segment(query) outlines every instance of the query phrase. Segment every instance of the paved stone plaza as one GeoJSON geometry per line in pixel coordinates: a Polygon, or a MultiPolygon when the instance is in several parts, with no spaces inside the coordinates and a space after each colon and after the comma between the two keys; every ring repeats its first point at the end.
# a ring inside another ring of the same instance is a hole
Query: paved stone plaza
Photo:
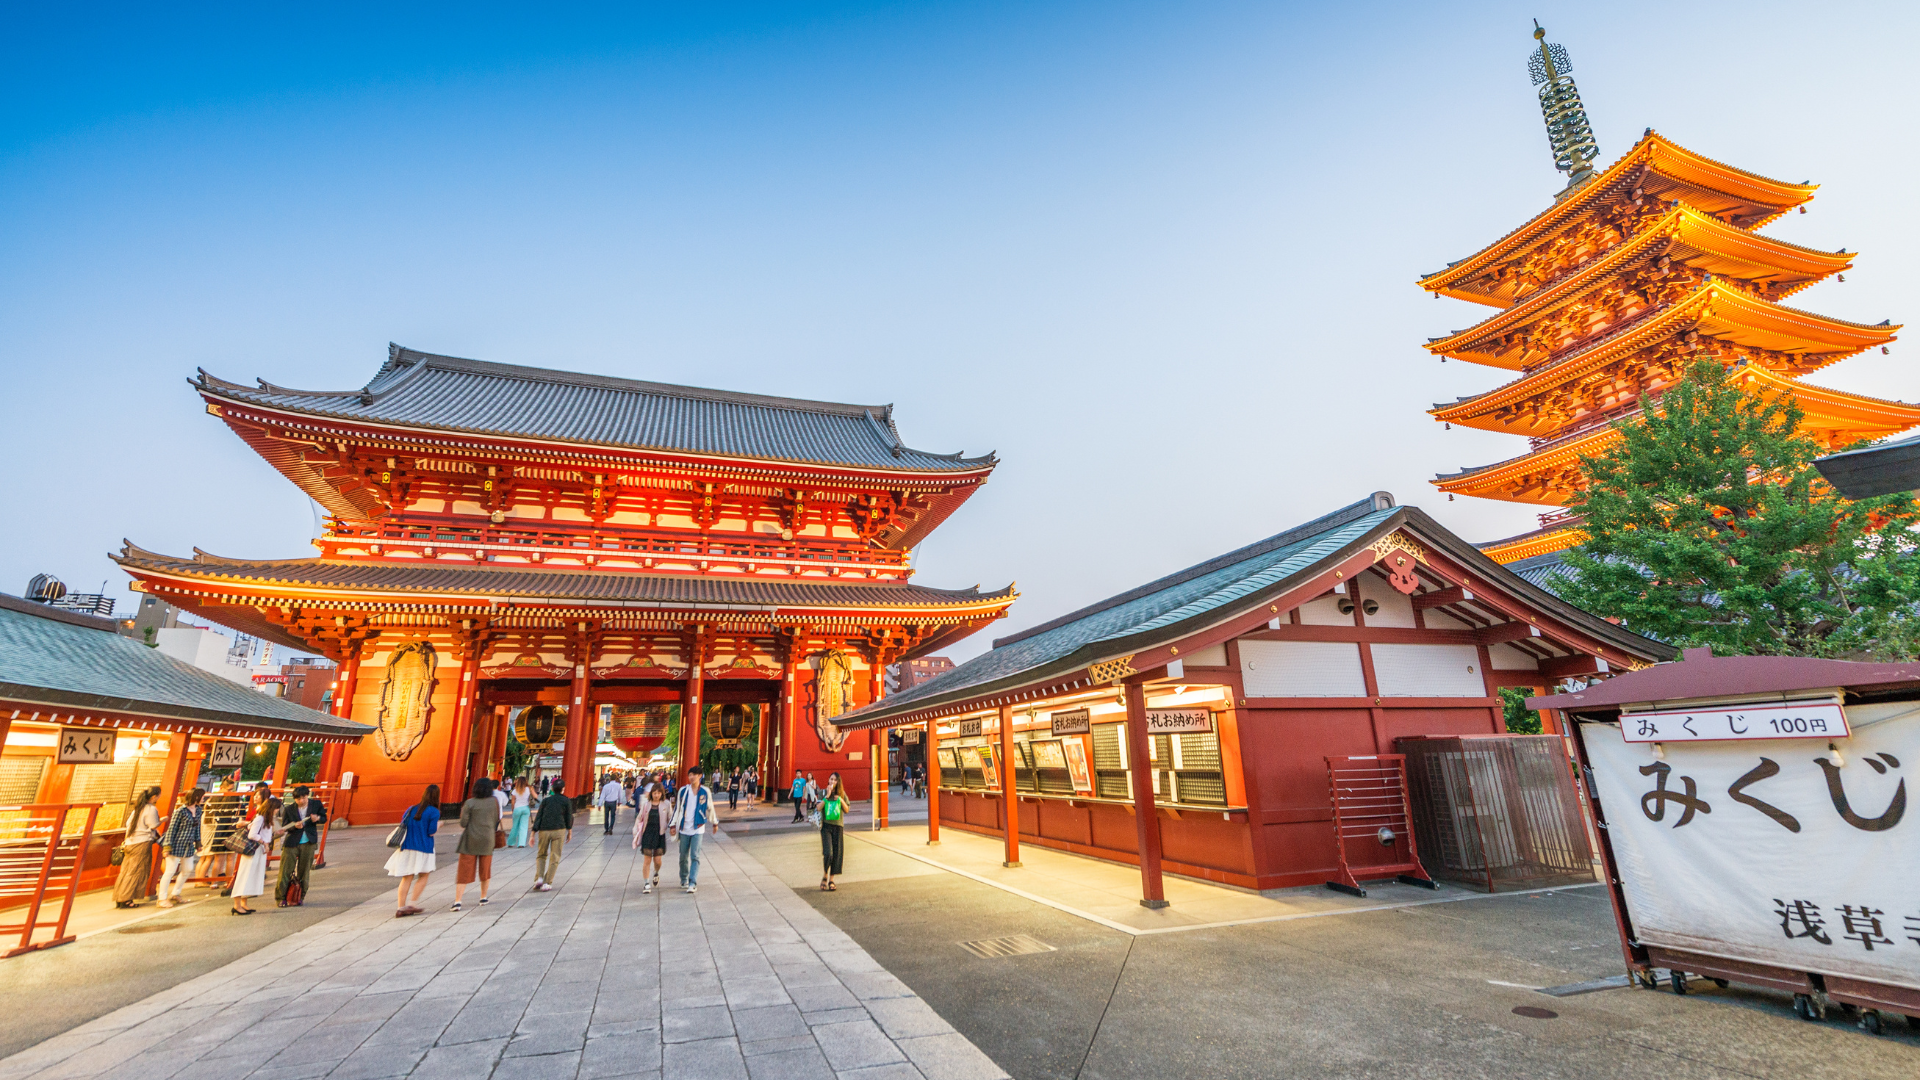
{"type": "Polygon", "coordinates": [[[164,1080],[177,1076],[194,1080],[364,1080],[405,1076],[453,1080],[595,1080],[616,1077],[971,1080],[1006,1076],[989,1058],[728,837],[708,841],[698,894],[682,894],[669,864],[665,894],[643,895],[639,860],[624,828],[607,838],[583,816],[553,892],[531,892],[531,849],[503,850],[496,859],[495,900],[481,907],[471,886],[462,913],[450,913],[454,861],[446,855],[423,903],[429,914],[395,920],[391,891],[227,965],[0,1060],[0,1080],[164,1080]]]}

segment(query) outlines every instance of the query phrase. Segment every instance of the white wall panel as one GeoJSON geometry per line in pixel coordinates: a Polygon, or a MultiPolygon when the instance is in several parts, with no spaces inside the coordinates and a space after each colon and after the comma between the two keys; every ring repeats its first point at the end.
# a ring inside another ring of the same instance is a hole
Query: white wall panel
{"type": "Polygon", "coordinates": [[[1478,649],[1470,645],[1375,644],[1371,646],[1376,681],[1382,696],[1413,697],[1485,697],[1487,692],[1479,668],[1478,649]]]}
{"type": "Polygon", "coordinates": [[[1365,697],[1365,686],[1357,644],[1338,642],[1308,642],[1243,640],[1239,644],[1244,689],[1248,697],[1365,697]]]}
{"type": "Polygon", "coordinates": [[[1508,644],[1501,643],[1490,646],[1489,651],[1494,670],[1538,670],[1538,662],[1534,657],[1508,644]]]}

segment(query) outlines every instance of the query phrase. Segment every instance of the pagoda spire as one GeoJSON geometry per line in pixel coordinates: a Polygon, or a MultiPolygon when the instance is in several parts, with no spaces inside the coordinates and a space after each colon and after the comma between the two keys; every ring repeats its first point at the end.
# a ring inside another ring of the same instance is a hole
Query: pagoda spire
{"type": "Polygon", "coordinates": [[[1546,31],[1535,21],[1534,37],[1538,43],[1537,51],[1529,55],[1528,67],[1532,83],[1539,87],[1538,94],[1556,168],[1569,174],[1568,184],[1556,198],[1563,197],[1591,180],[1595,174],[1593,164],[1599,153],[1584,106],[1570,73],[1571,63],[1564,46],[1545,42],[1546,31]]]}

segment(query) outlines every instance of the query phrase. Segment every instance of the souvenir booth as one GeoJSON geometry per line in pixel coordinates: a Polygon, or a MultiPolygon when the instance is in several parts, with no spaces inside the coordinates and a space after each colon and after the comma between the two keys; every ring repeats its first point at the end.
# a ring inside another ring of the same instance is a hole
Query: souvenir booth
{"type": "MultiPolygon", "coordinates": [[[[1254,890],[1329,883],[1353,892],[1380,878],[1429,879],[1418,856],[1400,742],[1413,736],[1504,736],[1500,687],[1548,687],[1567,677],[1629,670],[1671,656],[1669,649],[1580,611],[1495,563],[1420,511],[1381,492],[1313,521],[995,642],[993,651],[845,717],[843,728],[921,728],[929,745],[930,841],[948,827],[1002,837],[1012,867],[1024,842],[1141,866],[1144,904],[1164,904],[1163,871],[1254,890]]],[[[1559,831],[1584,831],[1576,806],[1571,819],[1559,831]]]]}

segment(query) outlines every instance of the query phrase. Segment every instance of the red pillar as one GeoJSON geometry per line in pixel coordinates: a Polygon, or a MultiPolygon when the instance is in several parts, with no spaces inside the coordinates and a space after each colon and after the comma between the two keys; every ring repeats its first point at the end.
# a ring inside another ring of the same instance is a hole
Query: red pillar
{"type": "Polygon", "coordinates": [[[1019,807],[1014,764],[1013,713],[1011,705],[1002,705],[999,710],[1001,788],[1005,813],[1005,857],[1003,865],[1010,868],[1021,867],[1019,847],[1019,807]]]}
{"type": "Polygon", "coordinates": [[[574,665],[569,695],[568,720],[559,777],[568,796],[578,797],[586,792],[581,779],[581,760],[592,761],[593,749],[590,743],[595,725],[586,717],[586,663],[579,659],[574,665]]]}
{"type": "Polygon", "coordinates": [[[291,739],[283,739],[278,744],[276,758],[272,773],[273,779],[272,783],[282,792],[289,790],[288,774],[293,744],[291,739]]]}
{"type": "Polygon", "coordinates": [[[1143,891],[1142,906],[1161,909],[1169,904],[1164,895],[1161,865],[1162,855],[1161,831],[1152,786],[1151,765],[1147,732],[1144,686],[1133,684],[1124,687],[1127,712],[1126,731],[1129,770],[1133,793],[1143,891]]]}
{"type": "Polygon", "coordinates": [[[449,802],[460,802],[466,799],[471,778],[467,775],[471,749],[476,703],[474,674],[478,664],[478,653],[476,649],[462,664],[460,685],[457,691],[453,725],[443,769],[442,800],[449,802]]]}
{"type": "Polygon", "coordinates": [[[680,738],[680,780],[685,782],[691,770],[698,762],[704,722],[703,711],[703,649],[697,645],[690,667],[684,699],[680,738]]]}
{"type": "Polygon", "coordinates": [[[800,721],[795,708],[797,667],[799,661],[797,644],[784,662],[782,683],[780,692],[781,698],[779,744],[779,769],[778,782],[781,790],[790,790],[796,774],[795,747],[799,739],[798,729],[800,721]]]}
{"type": "Polygon", "coordinates": [[[939,830],[940,826],[939,805],[940,766],[937,750],[937,719],[926,720],[927,759],[927,775],[928,845],[939,844],[939,830]]]}

